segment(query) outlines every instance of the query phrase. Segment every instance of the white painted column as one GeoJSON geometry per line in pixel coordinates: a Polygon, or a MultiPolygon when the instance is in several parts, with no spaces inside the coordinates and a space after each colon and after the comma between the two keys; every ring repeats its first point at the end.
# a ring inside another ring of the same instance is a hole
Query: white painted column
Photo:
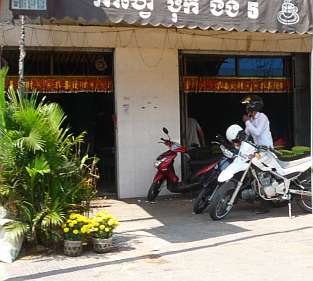
{"type": "Polygon", "coordinates": [[[165,150],[164,146],[158,143],[160,137],[164,137],[162,131],[162,127],[167,127],[173,140],[179,141],[180,135],[179,90],[178,57],[178,51],[173,49],[169,50],[142,48],[116,48],[114,56],[114,72],[115,96],[117,119],[117,162],[118,194],[119,198],[141,197],[146,195],[156,170],[153,166],[154,160],[159,154],[165,150]]]}

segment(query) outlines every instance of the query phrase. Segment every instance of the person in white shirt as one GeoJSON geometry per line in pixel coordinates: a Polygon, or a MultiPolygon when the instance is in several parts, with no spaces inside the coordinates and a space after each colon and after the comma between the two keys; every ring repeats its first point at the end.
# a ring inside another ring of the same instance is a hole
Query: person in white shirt
{"type": "Polygon", "coordinates": [[[204,134],[202,129],[196,119],[189,117],[187,121],[186,131],[187,147],[191,147],[193,145],[197,145],[198,147],[205,146],[204,134]]]}
{"type": "Polygon", "coordinates": [[[272,135],[270,129],[270,123],[268,117],[263,113],[261,111],[264,105],[261,97],[254,95],[248,96],[241,102],[246,105],[246,113],[243,117],[243,121],[246,126],[245,130],[246,134],[251,135],[254,141],[258,145],[262,145],[270,147],[273,147],[273,142],[272,135]]]}
{"type": "MultiPolygon", "coordinates": [[[[270,129],[270,123],[268,117],[263,113],[261,111],[264,105],[263,100],[260,96],[252,95],[244,98],[242,103],[246,105],[246,113],[243,117],[243,121],[246,127],[245,130],[246,134],[251,135],[256,145],[261,145],[267,146],[273,148],[273,142],[272,135],[270,129]]],[[[256,214],[261,214],[269,212],[270,206],[269,201],[263,200],[261,198],[261,203],[259,208],[256,214]]]]}

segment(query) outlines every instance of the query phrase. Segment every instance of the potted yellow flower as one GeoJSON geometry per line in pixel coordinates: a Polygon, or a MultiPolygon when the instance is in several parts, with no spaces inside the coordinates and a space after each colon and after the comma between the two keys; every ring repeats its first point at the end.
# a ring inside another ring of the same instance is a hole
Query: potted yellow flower
{"type": "Polygon", "coordinates": [[[81,255],[82,249],[82,243],[88,233],[90,233],[90,230],[89,225],[91,228],[90,220],[84,216],[79,214],[71,214],[64,224],[62,225],[64,236],[64,254],[72,257],[81,255]]]}
{"type": "Polygon", "coordinates": [[[112,247],[112,240],[113,230],[117,227],[119,223],[116,218],[115,218],[106,211],[102,211],[98,213],[97,213],[95,217],[92,219],[92,228],[91,228],[93,247],[94,251],[98,253],[104,253],[109,251],[112,247]]]}

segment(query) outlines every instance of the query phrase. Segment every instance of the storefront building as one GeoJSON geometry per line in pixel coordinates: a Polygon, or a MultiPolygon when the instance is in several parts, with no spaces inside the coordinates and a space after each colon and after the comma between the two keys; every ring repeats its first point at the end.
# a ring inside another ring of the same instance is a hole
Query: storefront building
{"type": "MultiPolygon", "coordinates": [[[[157,143],[162,134],[162,127],[167,127],[173,140],[185,142],[184,128],[188,112],[196,117],[205,129],[207,140],[217,133],[222,133],[229,124],[241,122],[242,109],[239,102],[240,97],[248,93],[260,94],[264,99],[277,139],[282,138],[291,145],[310,145],[310,55],[312,51],[312,34],[313,30],[312,5],[310,1],[250,1],[246,0],[228,1],[219,0],[207,1],[75,1],[75,7],[69,0],[60,2],[58,7],[53,6],[51,1],[34,1],[34,6],[23,6],[25,1],[0,1],[0,36],[1,56],[10,62],[11,74],[7,83],[16,83],[17,65],[16,60],[20,35],[19,19],[12,21],[12,17],[22,13],[29,17],[25,29],[27,58],[25,64],[27,90],[36,89],[52,100],[61,101],[75,109],[76,122],[81,123],[89,119],[96,126],[86,125],[87,131],[104,132],[96,149],[103,151],[103,159],[115,158],[117,194],[119,198],[145,196],[154,174],[153,161],[164,148],[157,143]],[[90,99],[94,99],[93,104],[102,107],[96,110],[90,104],[90,99]],[[110,156],[104,152],[106,147],[111,147],[110,156]],[[90,118],[95,110],[100,114],[90,118]],[[105,138],[114,137],[110,144],[105,138]],[[84,100],[84,95],[90,96],[89,101],[84,100]],[[39,10],[40,17],[31,8],[39,10]]],[[[104,174],[111,167],[103,165],[104,174]]]]}

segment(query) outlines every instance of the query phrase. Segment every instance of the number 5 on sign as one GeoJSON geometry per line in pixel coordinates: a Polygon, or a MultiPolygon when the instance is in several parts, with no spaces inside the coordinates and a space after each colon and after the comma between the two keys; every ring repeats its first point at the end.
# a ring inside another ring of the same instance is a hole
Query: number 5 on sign
{"type": "Polygon", "coordinates": [[[249,0],[248,5],[248,18],[253,19],[258,19],[259,15],[259,3],[257,2],[250,2],[249,0]]]}

